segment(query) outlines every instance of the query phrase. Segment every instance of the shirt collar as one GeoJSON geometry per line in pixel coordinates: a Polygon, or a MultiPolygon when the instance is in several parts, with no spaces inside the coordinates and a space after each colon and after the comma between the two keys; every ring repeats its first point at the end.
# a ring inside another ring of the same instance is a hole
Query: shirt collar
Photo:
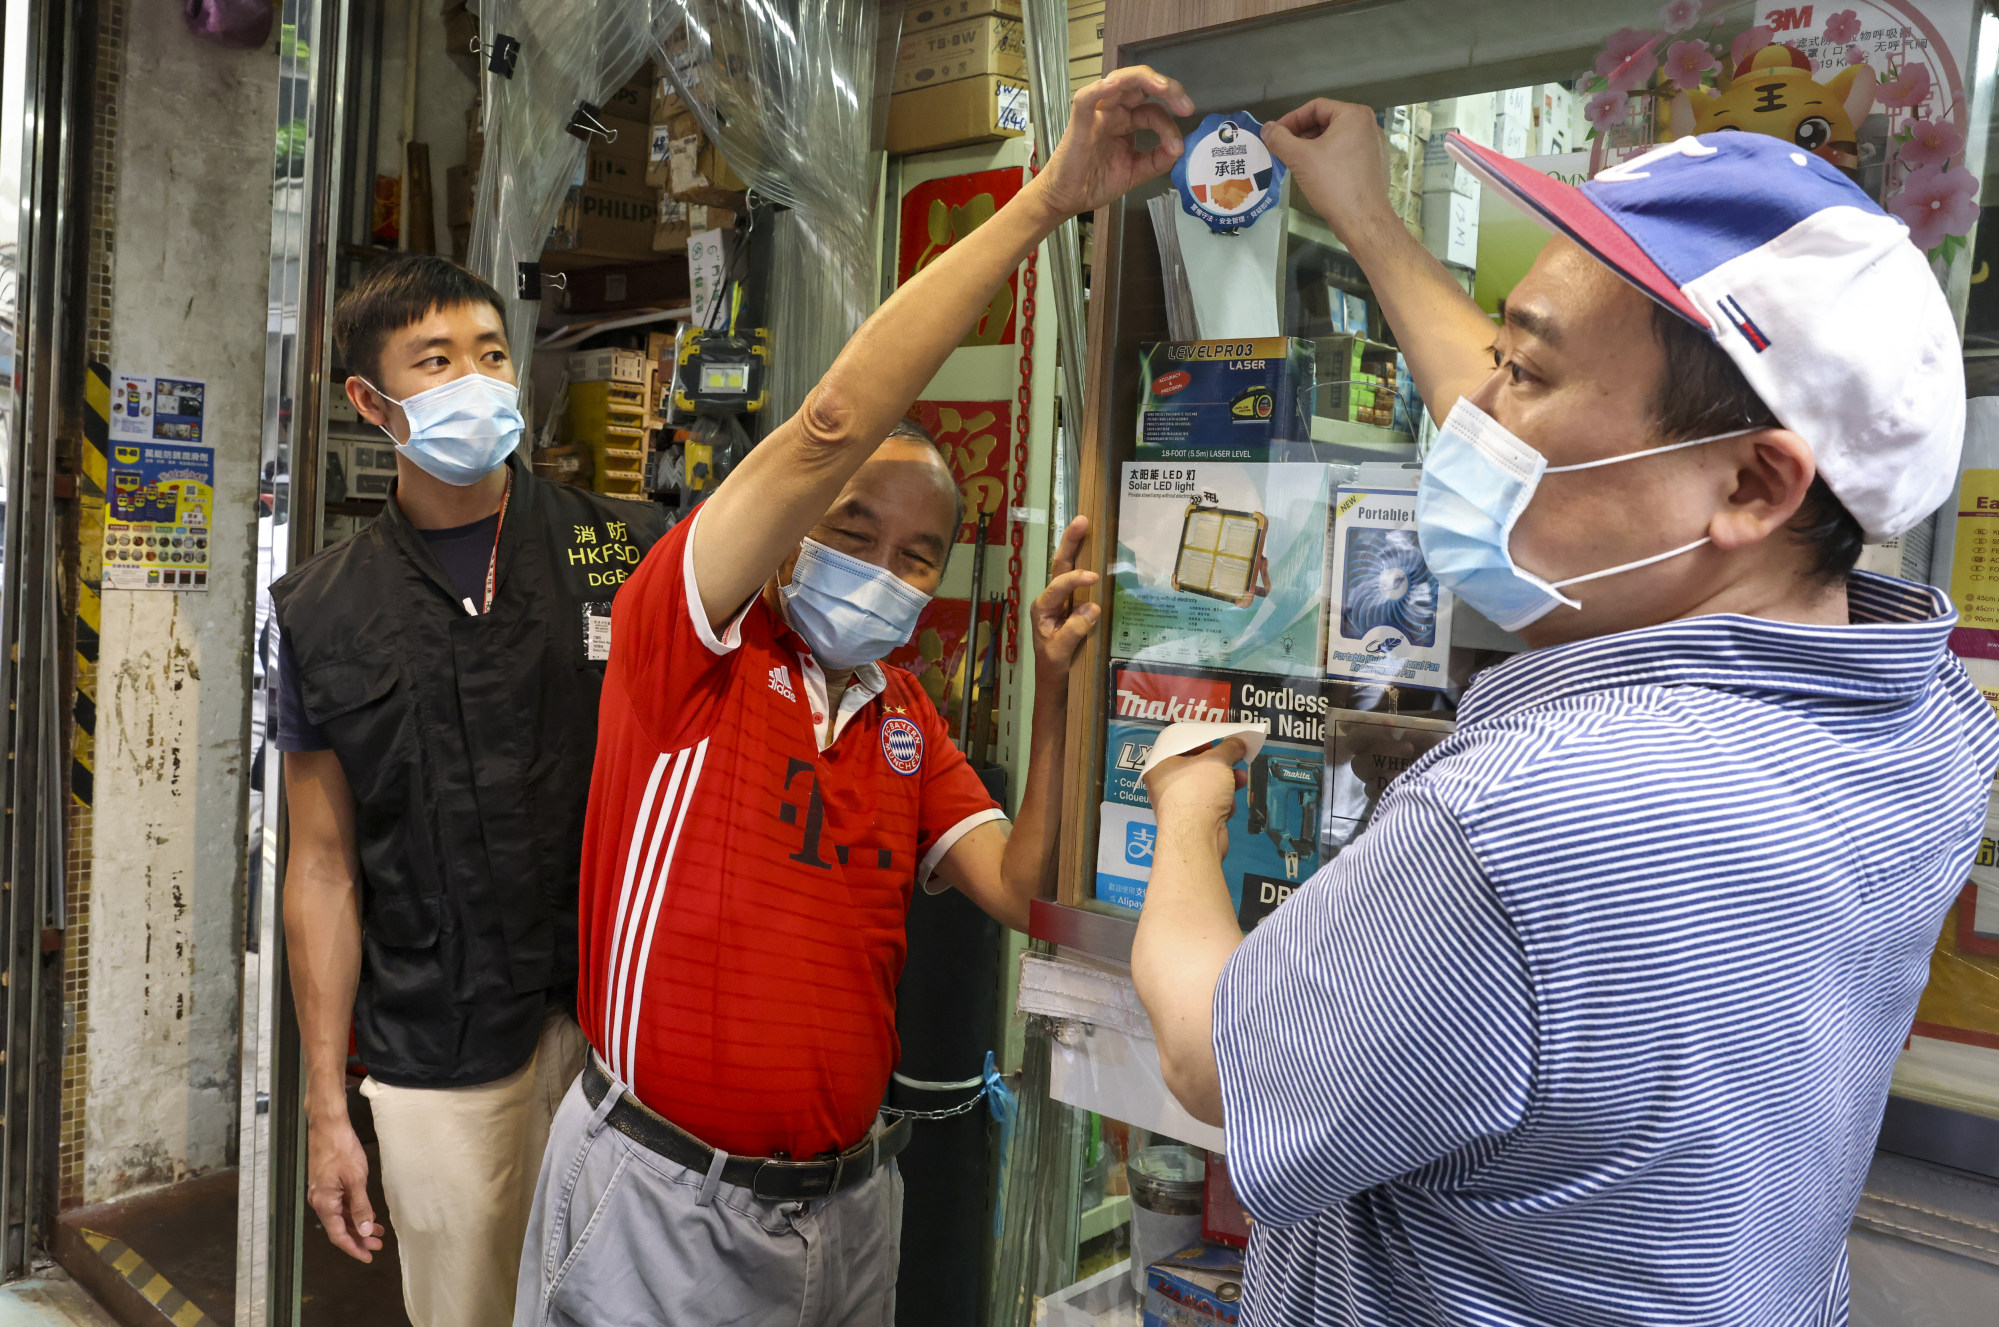
{"type": "Polygon", "coordinates": [[[1789,623],[1734,614],[1700,616],[1522,653],[1479,674],[1464,694],[1457,713],[1460,724],[1496,719],[1545,703],[1614,688],[1692,686],[1751,691],[1786,692],[1856,700],[1902,700],[1922,694],[1946,656],[1958,613],[1942,591],[1874,573],[1855,571],[1848,582],[1849,623],[1843,627],[1789,623]]]}

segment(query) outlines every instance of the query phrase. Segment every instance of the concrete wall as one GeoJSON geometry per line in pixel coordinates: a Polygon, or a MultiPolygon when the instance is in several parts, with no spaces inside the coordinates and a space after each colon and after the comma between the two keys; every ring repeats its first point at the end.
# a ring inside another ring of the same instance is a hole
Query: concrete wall
{"type": "Polygon", "coordinates": [[[122,127],[116,151],[117,241],[111,307],[111,368],[206,380],[206,441],[216,447],[216,524],[207,592],[104,592],[99,675],[83,1202],[221,1167],[233,1160],[243,876],[249,613],[264,374],[276,64],[272,49],[236,52],[200,42],[186,32],[177,3],[132,5],[118,112],[122,127]]]}

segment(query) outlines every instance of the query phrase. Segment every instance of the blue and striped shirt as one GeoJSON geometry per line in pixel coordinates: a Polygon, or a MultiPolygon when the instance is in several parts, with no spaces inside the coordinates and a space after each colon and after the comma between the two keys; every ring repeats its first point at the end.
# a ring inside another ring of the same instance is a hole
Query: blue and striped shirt
{"type": "Polygon", "coordinates": [[[1956,611],[1931,588],[1856,573],[1846,627],[1806,626],[1721,614],[1525,653],[1482,674],[1462,699],[1459,728],[1391,786],[1367,831],[1241,943],[1222,974],[1213,1009],[1232,1179],[1255,1224],[1245,1277],[1245,1324],[1844,1324],[1847,1315],[1845,1235],[1871,1154],[1894,1061],[1907,1034],[1941,920],[1973,860],[1999,753],[1999,721],[1946,649],[1956,611]]]}

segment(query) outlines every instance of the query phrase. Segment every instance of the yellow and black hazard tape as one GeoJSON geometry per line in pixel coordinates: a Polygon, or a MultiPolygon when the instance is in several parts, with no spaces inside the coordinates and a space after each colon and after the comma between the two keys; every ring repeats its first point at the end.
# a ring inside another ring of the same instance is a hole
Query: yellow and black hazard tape
{"type": "Polygon", "coordinates": [[[176,1327],[213,1327],[214,1321],[129,1246],[114,1237],[82,1227],[79,1232],[97,1255],[176,1327]]]}
{"type": "Polygon", "coordinates": [[[110,372],[105,364],[89,363],[85,385],[84,440],[78,486],[79,520],[78,596],[76,630],[76,687],[71,775],[73,801],[88,809],[94,802],[94,737],[101,609],[102,549],[109,444],[110,372]]]}

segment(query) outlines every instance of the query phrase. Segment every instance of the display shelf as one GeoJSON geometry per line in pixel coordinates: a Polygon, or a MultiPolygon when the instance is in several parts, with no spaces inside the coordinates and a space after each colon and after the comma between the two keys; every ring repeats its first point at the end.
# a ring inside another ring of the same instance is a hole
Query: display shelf
{"type": "Polygon", "coordinates": [[[1411,451],[1415,439],[1406,431],[1315,415],[1311,421],[1312,442],[1334,444],[1381,453],[1382,458],[1397,460],[1413,459],[1411,451]]]}
{"type": "Polygon", "coordinates": [[[1078,1230],[1078,1244],[1086,1242],[1126,1224],[1130,1219],[1130,1199],[1128,1193],[1108,1197],[1101,1203],[1080,1213],[1078,1230]]]}

